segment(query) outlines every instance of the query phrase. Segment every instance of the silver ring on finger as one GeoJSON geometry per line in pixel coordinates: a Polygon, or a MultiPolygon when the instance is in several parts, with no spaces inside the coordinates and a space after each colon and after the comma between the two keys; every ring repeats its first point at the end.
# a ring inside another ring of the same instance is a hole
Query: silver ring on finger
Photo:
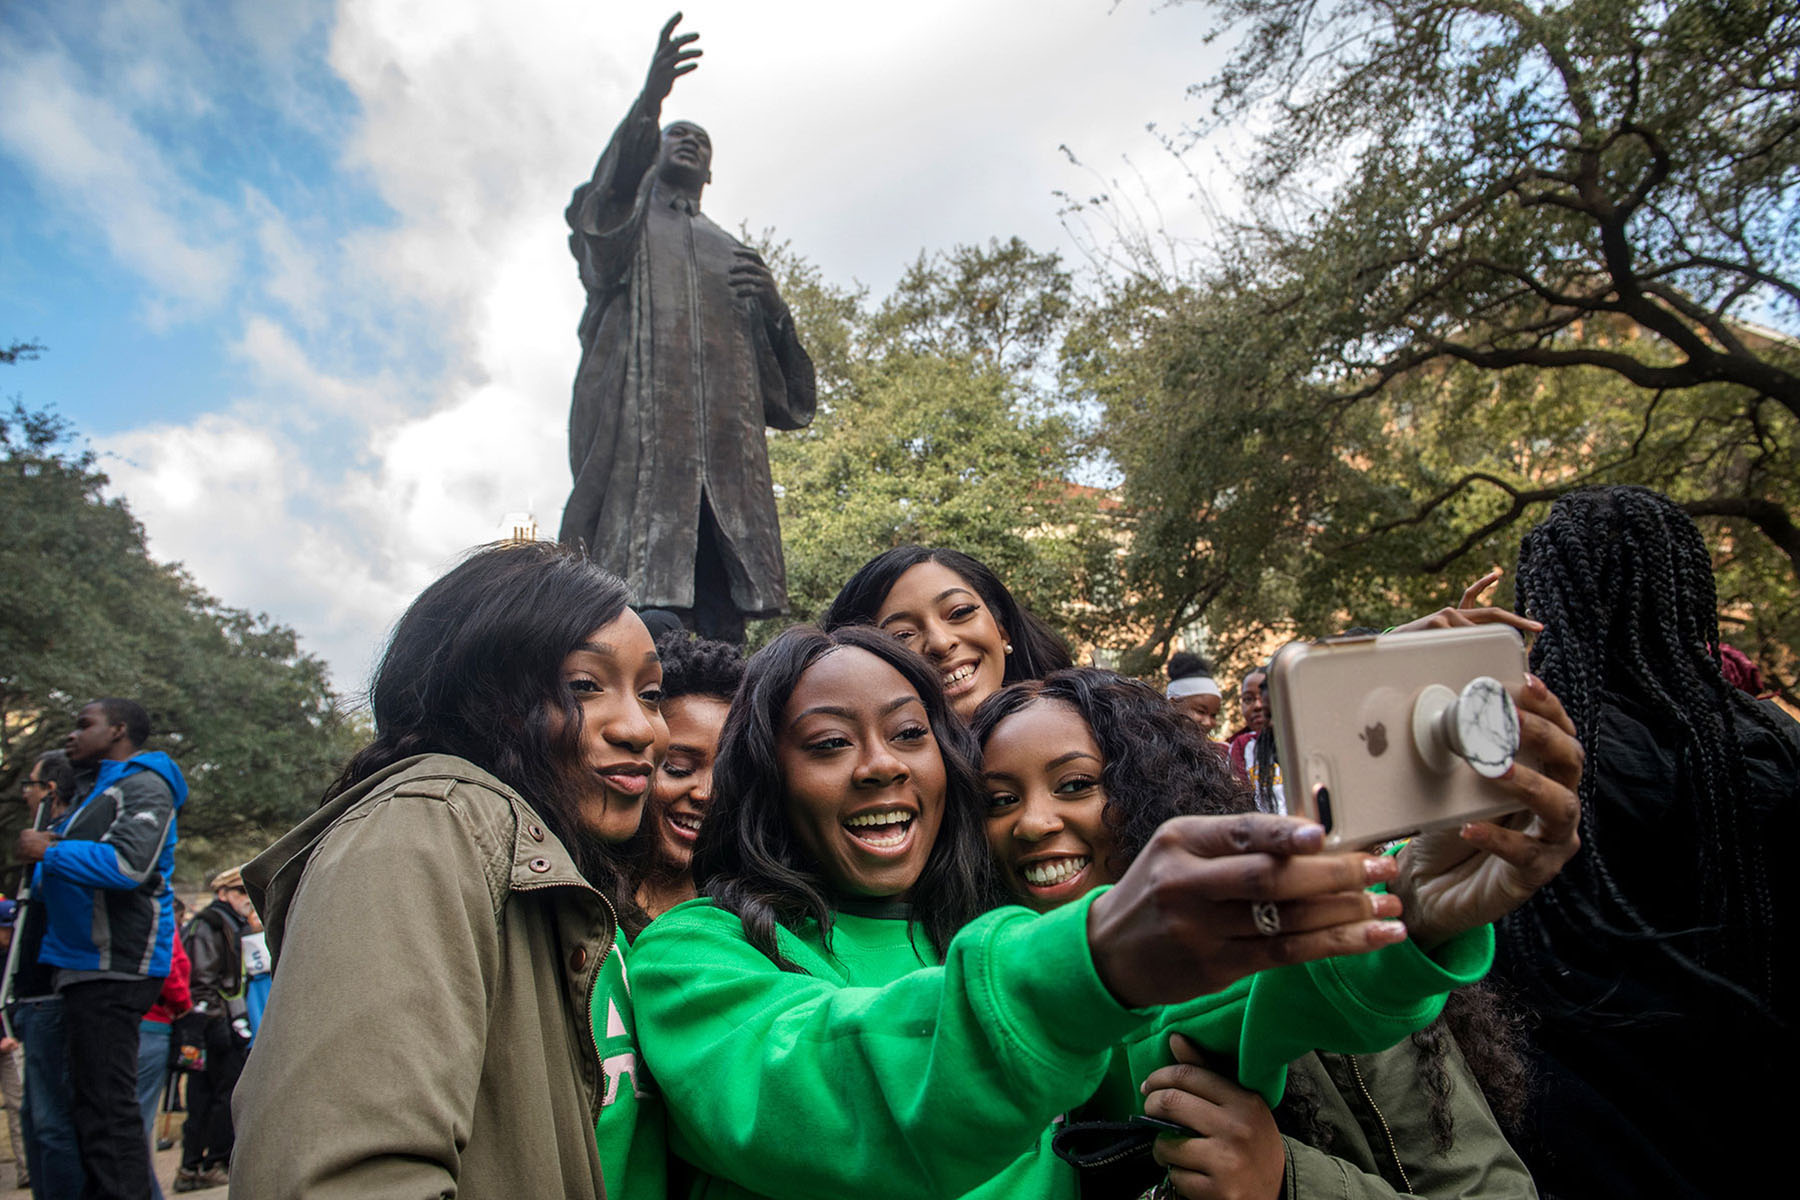
{"type": "Polygon", "coordinates": [[[1280,934],[1282,925],[1279,907],[1275,902],[1266,900],[1252,903],[1251,908],[1252,921],[1258,933],[1271,937],[1280,934]]]}

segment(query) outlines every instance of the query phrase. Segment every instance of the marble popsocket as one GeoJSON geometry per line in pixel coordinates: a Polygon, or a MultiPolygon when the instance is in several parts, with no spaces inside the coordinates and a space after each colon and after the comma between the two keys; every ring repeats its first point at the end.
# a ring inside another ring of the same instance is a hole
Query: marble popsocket
{"type": "Polygon", "coordinates": [[[1486,778],[1497,778],[1509,771],[1520,744],[1520,724],[1515,703],[1499,681],[1482,675],[1469,682],[1459,694],[1446,686],[1433,684],[1422,691],[1414,705],[1412,720],[1413,741],[1422,758],[1434,771],[1448,773],[1460,758],[1486,778]]]}

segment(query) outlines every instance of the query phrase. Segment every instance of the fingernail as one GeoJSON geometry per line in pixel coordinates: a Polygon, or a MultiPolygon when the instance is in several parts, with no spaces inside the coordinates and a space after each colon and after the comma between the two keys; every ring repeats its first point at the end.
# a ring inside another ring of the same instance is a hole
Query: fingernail
{"type": "Polygon", "coordinates": [[[1389,880],[1396,877],[1398,872],[1397,859],[1391,856],[1382,855],[1364,858],[1364,871],[1366,881],[1371,883],[1389,880]]]}
{"type": "Polygon", "coordinates": [[[1374,915],[1378,917],[1400,917],[1402,910],[1402,905],[1400,899],[1392,894],[1383,893],[1375,895],[1374,910],[1374,915]]]}
{"type": "Polygon", "coordinates": [[[1373,937],[1380,942],[1390,944],[1397,943],[1405,940],[1407,935],[1406,925],[1401,921],[1395,920],[1384,920],[1376,923],[1373,929],[1373,937]]]}
{"type": "Polygon", "coordinates": [[[1534,674],[1528,672],[1525,677],[1525,682],[1528,689],[1535,693],[1541,693],[1547,691],[1546,684],[1534,674]]]}
{"type": "Polygon", "coordinates": [[[1323,846],[1325,835],[1325,830],[1322,826],[1314,823],[1307,823],[1294,830],[1292,837],[1292,843],[1297,849],[1316,850],[1323,846]]]}

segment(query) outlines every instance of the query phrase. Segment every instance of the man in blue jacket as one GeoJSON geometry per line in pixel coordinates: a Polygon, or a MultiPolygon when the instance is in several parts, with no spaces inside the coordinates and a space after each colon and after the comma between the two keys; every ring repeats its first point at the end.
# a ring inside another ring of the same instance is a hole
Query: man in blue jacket
{"type": "Polygon", "coordinates": [[[48,922],[38,961],[54,971],[54,988],[63,1000],[74,1125],[87,1179],[82,1200],[143,1200],[151,1194],[150,1163],[136,1092],[138,1025],[143,1013],[155,1002],[170,969],[174,921],[170,880],[177,838],[175,813],[185,801],[188,788],[177,765],[163,753],[140,751],[151,730],[147,712],[135,701],[107,697],[85,705],[65,746],[76,768],[99,771],[91,788],[73,810],[48,831],[26,830],[19,838],[20,860],[37,864],[33,899],[42,898],[48,922]]]}

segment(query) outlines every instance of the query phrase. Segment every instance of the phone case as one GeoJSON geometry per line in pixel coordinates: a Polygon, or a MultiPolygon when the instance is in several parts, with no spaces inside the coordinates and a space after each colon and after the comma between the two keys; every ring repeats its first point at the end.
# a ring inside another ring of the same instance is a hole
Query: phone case
{"type": "MultiPolygon", "coordinates": [[[[1288,812],[1318,820],[1327,829],[1327,845],[1335,850],[1364,847],[1427,830],[1495,817],[1523,806],[1440,742],[1427,746],[1429,757],[1415,744],[1414,712],[1427,689],[1439,684],[1457,694],[1479,676],[1491,677],[1512,690],[1524,680],[1527,654],[1518,633],[1506,626],[1486,625],[1290,644],[1277,653],[1268,675],[1269,707],[1275,729],[1288,812]]],[[[1518,760],[1535,766],[1521,751],[1518,760]]]]}

